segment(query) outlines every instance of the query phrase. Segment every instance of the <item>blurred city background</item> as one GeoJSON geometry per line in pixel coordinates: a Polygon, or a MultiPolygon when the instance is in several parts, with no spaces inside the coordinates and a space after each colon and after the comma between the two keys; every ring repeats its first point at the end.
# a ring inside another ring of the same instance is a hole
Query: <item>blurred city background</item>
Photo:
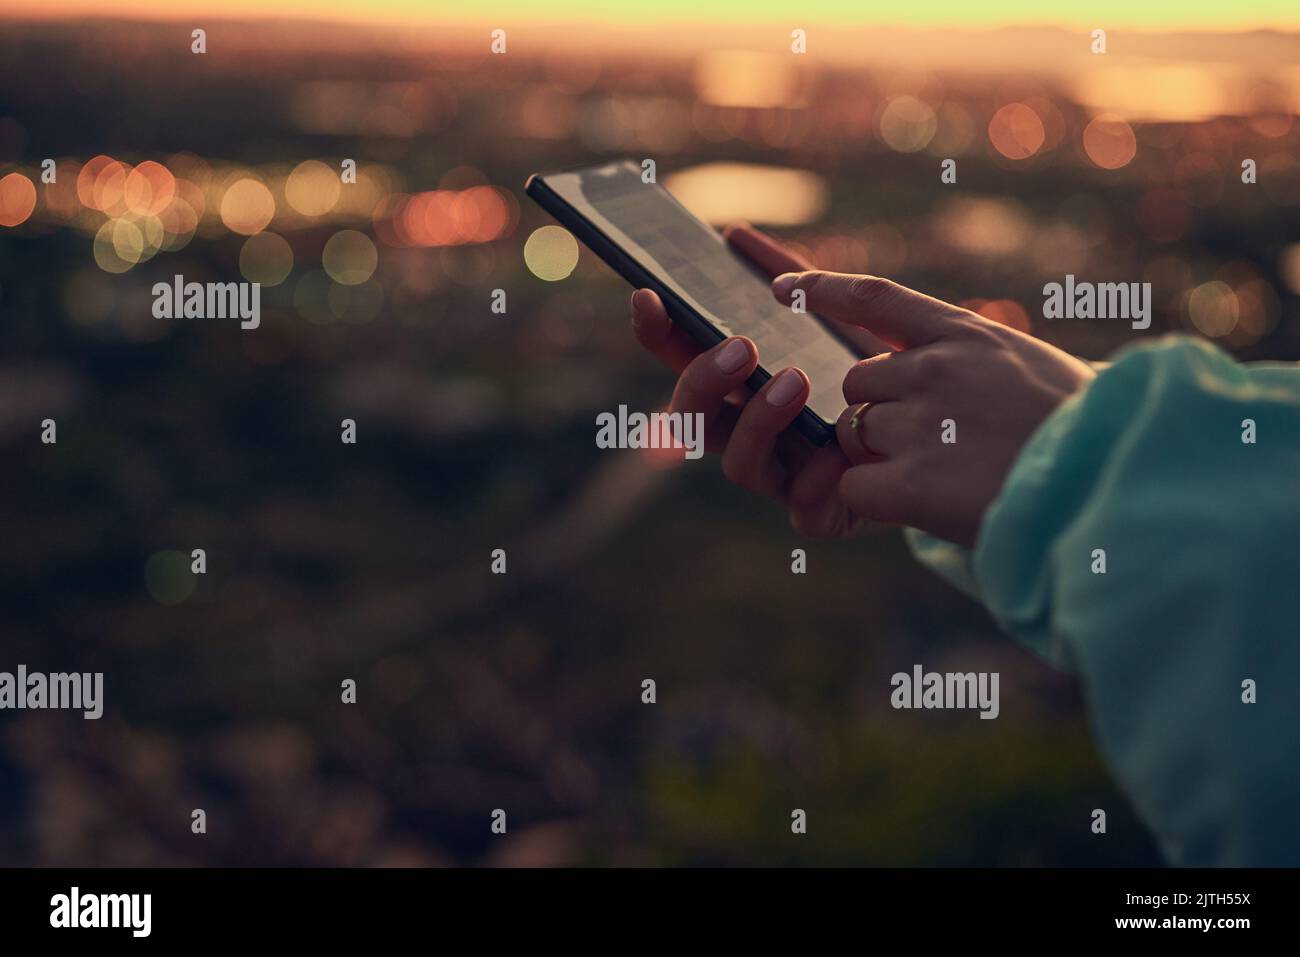
{"type": "Polygon", "coordinates": [[[764,225],[826,268],[882,274],[1020,326],[1090,359],[1166,331],[1206,336],[1244,359],[1300,359],[1300,39],[1282,6],[1263,2],[1220,13],[1158,2],[1148,17],[1104,1],[1095,22],[1020,20],[1023,3],[988,4],[993,30],[950,3],[880,26],[853,5],[813,4],[804,23],[773,4],[665,5],[660,18],[600,20],[600,6],[467,23],[418,3],[287,3],[274,21],[232,2],[227,20],[123,0],[86,19],[76,3],[4,5],[0,36],[0,670],[104,671],[107,713],[0,712],[0,864],[180,865],[629,864],[1137,865],[1160,860],[1093,748],[1080,689],[1003,637],[983,610],[916,565],[897,534],[836,543],[799,541],[776,506],[730,488],[710,460],[671,467],[593,445],[598,411],[660,406],[673,380],[632,342],[626,285],[523,198],[527,174],[624,156],[655,159],[660,179],[704,219],[764,225]],[[1115,321],[1043,321],[1041,286],[1069,274],[1099,281],[1151,281],[1156,315],[1146,334],[1115,321]],[[919,662],[928,669],[1001,672],[1001,716],[890,710],[889,675],[919,662]],[[235,321],[153,319],[151,285],[179,274],[189,280],[262,282],[261,328],[242,332],[235,321]],[[509,575],[489,574],[491,549],[507,549],[509,575]],[[489,833],[492,809],[508,811],[509,837],[489,833]],[[789,573],[793,547],[808,549],[808,575],[789,573]],[[1111,815],[1104,839],[1088,831],[1096,807],[1111,815]],[[791,808],[808,811],[808,834],[790,834],[791,808]],[[190,549],[206,549],[208,573],[190,574],[190,549]],[[357,420],[357,445],[339,443],[342,418],[357,420]],[[43,418],[58,421],[58,445],[40,444],[43,418]],[[191,809],[207,811],[208,834],[190,834],[191,809]],[[807,28],[807,54],[790,52],[792,28],[807,28]],[[957,184],[940,184],[942,159],[957,160],[957,184]],[[657,680],[658,704],[641,704],[642,679],[657,680]],[[358,704],[339,702],[346,678],[358,682],[358,704]],[[1092,28],[1106,28],[1107,53],[1093,54],[1092,28]],[[495,288],[508,292],[507,314],[490,311],[495,288]],[[191,53],[193,28],[206,30],[206,54],[191,53]],[[506,30],[506,54],[489,52],[495,28],[506,30]],[[1242,183],[1242,160],[1255,160],[1258,183],[1242,183]]]}

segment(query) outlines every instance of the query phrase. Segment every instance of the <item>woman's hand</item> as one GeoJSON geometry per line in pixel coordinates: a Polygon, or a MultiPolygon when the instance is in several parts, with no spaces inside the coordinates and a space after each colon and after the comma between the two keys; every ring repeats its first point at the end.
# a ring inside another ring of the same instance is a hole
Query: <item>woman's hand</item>
{"type": "MultiPolygon", "coordinates": [[[[723,472],[734,484],[773,497],[786,505],[793,529],[804,535],[835,538],[859,533],[872,524],[863,513],[854,513],[840,494],[841,481],[851,463],[836,445],[817,448],[789,428],[809,397],[809,381],[800,369],[780,370],[753,396],[744,385],[760,361],[753,342],[744,337],[733,337],[704,352],[689,335],[672,323],[656,293],[642,288],[632,296],[632,320],[638,342],[679,375],[670,410],[705,414],[705,449],[721,455],[723,472]]],[[[808,268],[807,264],[768,237],[745,225],[727,230],[728,242],[770,276],[808,268]]],[[[848,327],[844,333],[867,355],[880,351],[880,341],[862,328],[848,327]]]]}
{"type": "Polygon", "coordinates": [[[1090,366],[1054,347],[978,315],[881,278],[819,272],[751,227],[728,229],[727,241],[775,279],[772,290],[779,301],[790,305],[796,289],[804,290],[806,310],[833,322],[868,357],[850,369],[843,386],[848,407],[837,424],[838,445],[817,448],[788,428],[808,401],[809,383],[801,369],[783,369],[751,397],[744,384],[760,362],[753,342],[736,336],[702,352],[689,335],[673,325],[657,295],[645,289],[633,295],[633,325],[639,342],[679,375],[670,410],[705,414],[705,449],[721,454],[724,474],[735,484],[783,501],[796,532],[823,537],[855,535],[881,522],[909,525],[963,545],[973,546],[983,516],[1028,437],[1057,406],[1095,377],[1090,366]]]}
{"type": "Polygon", "coordinates": [[[1011,467],[1030,435],[1064,400],[1086,386],[1096,375],[1087,364],[1048,344],[973,313],[877,277],[807,271],[779,276],[772,285],[778,301],[790,303],[796,289],[804,290],[808,311],[874,332],[896,349],[858,362],[845,377],[844,394],[849,406],[836,425],[840,449],[852,464],[839,481],[839,495],[855,515],[911,526],[965,546],[974,546],[984,512],[998,494],[1011,467]]]}

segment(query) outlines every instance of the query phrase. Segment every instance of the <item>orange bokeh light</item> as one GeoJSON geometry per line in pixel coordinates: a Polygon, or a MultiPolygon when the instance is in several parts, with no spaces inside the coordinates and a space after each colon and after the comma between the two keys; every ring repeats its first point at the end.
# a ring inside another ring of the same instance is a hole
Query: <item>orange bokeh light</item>
{"type": "Polygon", "coordinates": [[[439,190],[424,194],[425,199],[423,220],[425,244],[439,246],[453,245],[459,242],[457,227],[452,218],[452,211],[457,193],[439,190]]]}
{"type": "Polygon", "coordinates": [[[145,161],[130,171],[126,178],[123,189],[123,200],[128,211],[137,215],[158,215],[167,207],[175,193],[175,179],[172,173],[163,165],[154,161],[145,161]]]}
{"type": "Polygon", "coordinates": [[[1043,146],[1046,134],[1042,120],[1032,108],[1023,103],[1018,102],[1005,105],[996,112],[989,122],[988,131],[990,142],[1001,155],[1011,160],[1024,160],[1036,154],[1043,146]]]}
{"type": "Polygon", "coordinates": [[[1026,333],[1030,331],[1031,325],[1030,318],[1027,312],[1018,302],[1008,299],[1001,299],[984,303],[977,311],[981,315],[1000,324],[1026,333]]]}
{"type": "Polygon", "coordinates": [[[510,195],[494,186],[472,186],[465,190],[430,190],[383,203],[376,217],[378,237],[384,242],[398,246],[458,246],[469,243],[489,243],[511,233],[517,219],[517,210],[510,195]],[[387,220],[385,225],[378,225],[379,220],[387,220]]]}
{"type": "Polygon", "coordinates": [[[404,245],[419,246],[430,245],[425,229],[425,217],[429,194],[422,193],[406,197],[395,210],[393,221],[395,230],[404,245]]]}
{"type": "Polygon", "coordinates": [[[12,172],[0,179],[0,227],[15,227],[26,221],[31,215],[35,207],[36,199],[36,189],[31,180],[21,173],[12,172]]]}
{"type": "Polygon", "coordinates": [[[1083,146],[1088,158],[1096,165],[1104,169],[1112,170],[1122,168],[1132,161],[1136,153],[1136,138],[1130,125],[1116,114],[1100,114],[1089,122],[1083,133],[1083,146]]]}
{"type": "Polygon", "coordinates": [[[461,190],[436,189],[409,196],[394,195],[380,204],[374,215],[376,234],[386,245],[436,247],[488,243],[510,234],[517,222],[517,207],[509,193],[495,186],[480,185],[461,190]]]}
{"type": "Polygon", "coordinates": [[[125,187],[130,168],[127,164],[111,159],[97,174],[92,189],[93,207],[102,211],[111,216],[119,216],[126,212],[125,199],[125,187]]]}
{"type": "Polygon", "coordinates": [[[220,210],[223,223],[233,232],[243,235],[253,235],[265,229],[275,214],[275,201],[269,189],[257,179],[246,177],[237,180],[226,191],[221,201],[220,210]]]}
{"type": "Polygon", "coordinates": [[[109,157],[101,154],[90,159],[80,169],[77,179],[77,196],[82,205],[88,208],[95,208],[94,186],[99,173],[114,161],[109,157]]]}
{"type": "Polygon", "coordinates": [[[1027,333],[1031,331],[1031,321],[1028,313],[1018,302],[1009,299],[989,300],[974,298],[959,303],[962,307],[1000,324],[1027,333]]]}

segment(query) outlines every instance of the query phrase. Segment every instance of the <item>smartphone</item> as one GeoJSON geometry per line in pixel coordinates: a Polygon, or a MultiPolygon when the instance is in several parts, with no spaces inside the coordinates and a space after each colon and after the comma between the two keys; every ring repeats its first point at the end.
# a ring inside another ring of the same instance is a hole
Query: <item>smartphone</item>
{"type": "Polygon", "coordinates": [[[793,425],[812,442],[822,446],[835,439],[835,423],[846,406],[841,387],[846,373],[861,357],[825,323],[811,313],[798,313],[774,300],[769,279],[735,251],[717,231],[693,215],[661,185],[643,182],[640,167],[629,159],[577,170],[529,176],[525,190],[535,201],[633,286],[657,292],[672,319],[706,349],[733,335],[745,335],[756,344],[761,364],[746,384],[755,391],[771,377],[769,370],[797,366],[807,374],[812,385],[809,400],[793,425]]]}

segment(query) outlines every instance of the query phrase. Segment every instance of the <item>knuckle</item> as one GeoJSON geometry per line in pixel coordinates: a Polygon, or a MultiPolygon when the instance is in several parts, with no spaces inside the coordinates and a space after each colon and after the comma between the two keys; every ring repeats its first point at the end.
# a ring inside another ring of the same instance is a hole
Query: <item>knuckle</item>
{"type": "Polygon", "coordinates": [[[876,276],[857,276],[851,282],[848,289],[849,297],[853,302],[864,305],[879,305],[886,304],[893,295],[895,287],[891,281],[876,276]]]}
{"type": "Polygon", "coordinates": [[[858,378],[863,378],[868,375],[877,368],[882,360],[879,356],[862,359],[854,363],[850,368],[849,374],[853,375],[858,378]]]}
{"type": "Polygon", "coordinates": [[[826,273],[814,270],[805,270],[800,272],[794,284],[793,288],[804,292],[806,296],[811,297],[820,291],[826,280],[826,273]]]}
{"type": "Polygon", "coordinates": [[[995,322],[975,313],[955,316],[952,324],[955,332],[968,342],[975,341],[991,344],[1001,341],[1007,329],[995,322]]]}
{"type": "Polygon", "coordinates": [[[948,359],[939,348],[923,348],[917,351],[915,362],[916,374],[923,379],[940,378],[948,367],[948,359]]]}
{"type": "Polygon", "coordinates": [[[852,365],[846,374],[842,384],[842,391],[847,401],[854,401],[852,396],[862,389],[866,381],[866,377],[869,373],[869,360],[863,360],[852,365]]]}

